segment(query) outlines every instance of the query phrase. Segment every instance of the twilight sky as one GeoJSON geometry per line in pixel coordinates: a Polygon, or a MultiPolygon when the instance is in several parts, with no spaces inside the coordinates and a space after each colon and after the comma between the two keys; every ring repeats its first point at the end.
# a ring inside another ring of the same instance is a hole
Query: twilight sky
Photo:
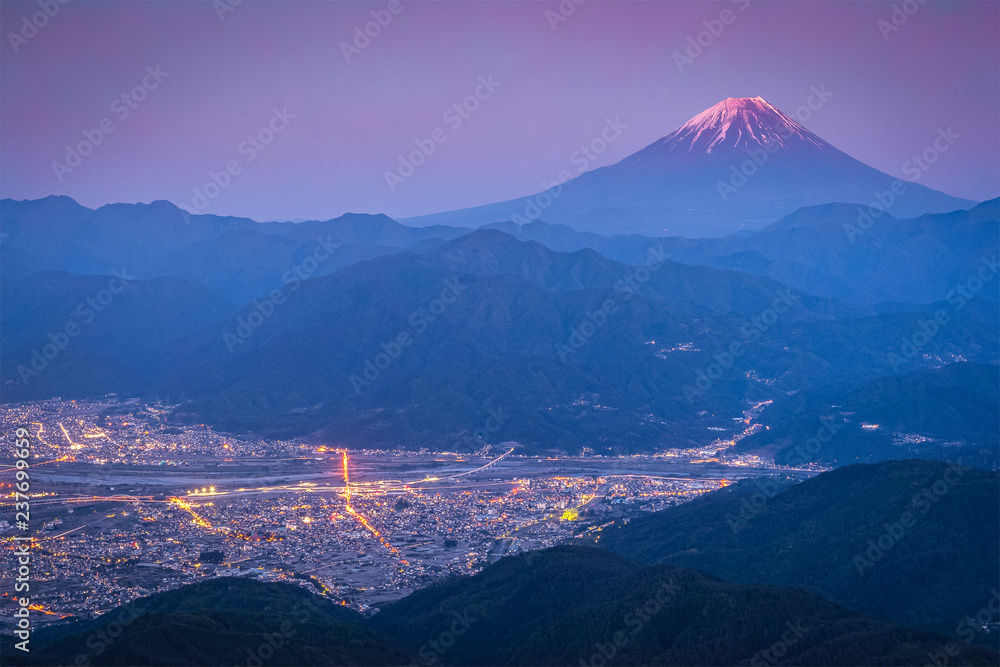
{"type": "Polygon", "coordinates": [[[812,86],[833,93],[803,124],[843,151],[889,174],[905,178],[904,163],[933,144],[939,128],[949,128],[960,137],[918,181],[953,195],[980,200],[1000,195],[1000,3],[994,2],[738,2],[509,2],[284,2],[223,0],[179,2],[74,2],[63,6],[34,33],[23,21],[41,11],[37,2],[0,2],[0,196],[20,199],[65,193],[86,206],[165,199],[192,210],[267,219],[327,219],[351,210],[404,217],[488,203],[538,192],[566,168],[578,147],[598,136],[609,118],[628,126],[591,166],[611,164],[673,130],[693,115],[727,97],[761,96],[790,115],[808,100],[812,86]],[[445,139],[405,181],[387,185],[385,174],[435,133],[445,139]],[[194,195],[231,161],[235,172],[213,198],[198,202],[194,195]],[[355,31],[374,21],[373,11],[386,22],[364,48],[354,50],[355,31]],[[705,48],[679,69],[674,57],[701,33],[705,48]],[[87,157],[67,162],[67,145],[89,147],[86,131],[96,145],[87,157]],[[917,8],[891,32],[893,5],[917,8]],[[472,112],[448,110],[478,90],[472,112]],[[576,10],[561,22],[560,6],[576,10]],[[349,63],[341,43],[353,44],[349,63]]]}

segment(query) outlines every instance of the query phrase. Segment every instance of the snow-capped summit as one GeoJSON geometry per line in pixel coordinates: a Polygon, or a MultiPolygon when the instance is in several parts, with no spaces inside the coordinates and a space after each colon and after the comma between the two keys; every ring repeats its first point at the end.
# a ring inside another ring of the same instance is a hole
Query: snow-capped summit
{"type": "Polygon", "coordinates": [[[676,130],[633,156],[637,160],[669,153],[718,153],[728,151],[744,151],[755,148],[775,148],[802,145],[823,149],[832,147],[796,121],[780,111],[761,97],[745,98],[729,97],[693,117],[676,130]]]}
{"type": "Polygon", "coordinates": [[[968,208],[975,204],[910,182],[904,182],[851,158],[760,97],[738,98],[730,97],[695,115],[677,129],[618,162],[576,175],[545,192],[513,200],[406,220],[409,225],[445,224],[473,227],[508,220],[518,224],[540,220],[604,234],[681,235],[691,237],[720,236],[744,230],[756,230],[803,207],[832,203],[848,203],[867,206],[891,189],[903,193],[892,198],[891,214],[901,218],[968,208]]]}

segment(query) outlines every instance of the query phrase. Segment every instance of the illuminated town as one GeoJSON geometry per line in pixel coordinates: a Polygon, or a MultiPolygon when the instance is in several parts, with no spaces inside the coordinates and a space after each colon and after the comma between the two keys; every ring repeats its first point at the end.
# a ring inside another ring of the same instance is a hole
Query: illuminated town
{"type": "MultiPolygon", "coordinates": [[[[181,427],[167,422],[170,407],[109,398],[92,401],[51,401],[3,406],[0,418],[7,433],[22,425],[29,430],[32,450],[30,533],[34,560],[33,602],[41,625],[94,616],[131,600],[207,577],[240,576],[295,583],[363,612],[370,612],[440,577],[473,573],[505,555],[593,536],[614,521],[681,503],[745,477],[780,473],[810,476],[820,469],[786,469],[752,455],[726,452],[740,439],[762,427],[753,421],[765,404],[751,405],[726,436],[713,428],[704,447],[628,457],[582,456],[556,458],[521,454],[517,443],[497,443],[472,452],[356,450],[333,444],[246,439],[218,433],[205,426],[181,427]]],[[[14,492],[6,482],[0,535],[11,540],[14,492]]],[[[12,582],[3,580],[0,605],[12,605],[12,582]]],[[[4,550],[4,572],[16,572],[10,549],[4,550]]],[[[15,455],[9,441],[1,455],[6,468],[15,455]]]]}

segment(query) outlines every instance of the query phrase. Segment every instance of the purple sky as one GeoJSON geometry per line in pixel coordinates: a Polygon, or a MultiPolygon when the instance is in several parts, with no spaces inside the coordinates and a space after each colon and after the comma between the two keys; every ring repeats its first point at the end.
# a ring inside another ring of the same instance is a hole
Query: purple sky
{"type": "Polygon", "coordinates": [[[903,163],[932,144],[939,127],[951,127],[960,138],[918,181],[957,196],[980,200],[1000,195],[1000,46],[1000,2],[926,2],[885,40],[877,22],[891,20],[892,2],[585,2],[553,30],[545,11],[559,12],[560,2],[402,2],[402,10],[348,63],[339,46],[390,2],[244,2],[220,19],[213,2],[74,2],[67,4],[15,52],[8,34],[22,30],[22,18],[40,11],[37,3],[0,2],[0,149],[0,195],[19,199],[66,193],[86,206],[165,199],[192,209],[194,191],[233,160],[240,170],[204,211],[266,219],[331,218],[346,211],[379,212],[402,217],[488,203],[536,192],[570,164],[571,153],[598,135],[609,117],[629,126],[592,166],[612,163],[667,134],[695,114],[728,96],[761,96],[789,114],[806,102],[812,86],[823,86],[834,95],[803,124],[840,149],[888,173],[905,178],[903,163]],[[406,181],[390,191],[384,174],[439,127],[447,138],[406,181]],[[106,117],[115,126],[77,167],[57,178],[52,165],[106,117]],[[679,72],[672,55],[728,8],[732,19],[693,62],[679,72]],[[481,75],[501,84],[457,127],[442,116],[452,105],[475,92],[481,75]],[[275,106],[295,115],[249,163],[240,143],[269,125],[275,106]],[[156,66],[170,74],[125,116],[114,100],[130,92],[156,66]]]}

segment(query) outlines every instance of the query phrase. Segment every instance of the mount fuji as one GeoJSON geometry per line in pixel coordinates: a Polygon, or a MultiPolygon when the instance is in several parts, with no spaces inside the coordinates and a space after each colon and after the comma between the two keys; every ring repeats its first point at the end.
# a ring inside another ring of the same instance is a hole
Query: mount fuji
{"type": "Polygon", "coordinates": [[[866,205],[881,201],[894,217],[909,217],[969,208],[977,203],[941,193],[914,182],[903,181],[871,167],[837,149],[762,98],[728,98],[693,117],[676,130],[617,163],[581,174],[536,195],[482,206],[411,218],[403,222],[418,226],[434,224],[477,226],[509,220],[519,224],[537,219],[607,235],[633,233],[661,236],[711,237],[756,230],[802,207],[836,202],[866,205]]]}

